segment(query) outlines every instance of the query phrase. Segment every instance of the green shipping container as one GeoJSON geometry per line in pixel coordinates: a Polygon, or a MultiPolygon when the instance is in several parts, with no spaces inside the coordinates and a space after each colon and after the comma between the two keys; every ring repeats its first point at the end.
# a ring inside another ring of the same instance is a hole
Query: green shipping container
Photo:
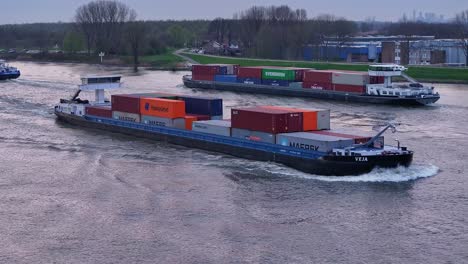
{"type": "Polygon", "coordinates": [[[262,69],[262,79],[273,80],[281,80],[294,81],[296,77],[295,75],[296,75],[294,70],[286,69],[262,69]]]}

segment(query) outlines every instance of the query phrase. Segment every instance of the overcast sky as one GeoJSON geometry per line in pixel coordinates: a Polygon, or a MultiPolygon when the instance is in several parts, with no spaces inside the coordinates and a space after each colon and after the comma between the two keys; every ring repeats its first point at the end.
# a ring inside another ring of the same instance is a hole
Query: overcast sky
{"type": "MultiPolygon", "coordinates": [[[[234,13],[248,8],[253,5],[275,5],[286,4],[294,8],[303,8],[307,10],[309,17],[326,13],[344,17],[355,20],[363,20],[368,17],[375,17],[380,21],[394,21],[399,19],[405,11],[411,17],[414,10],[425,12],[432,12],[447,18],[453,17],[455,13],[468,8],[468,0],[357,0],[285,0],[281,1],[271,0],[259,0],[255,1],[247,0],[195,0],[191,1],[173,0],[121,0],[136,10],[140,19],[151,20],[182,19],[211,19],[217,17],[231,18],[234,13]]],[[[1,0],[0,9],[0,24],[6,24],[40,22],[71,22],[77,7],[90,1],[88,0],[1,0]]]]}

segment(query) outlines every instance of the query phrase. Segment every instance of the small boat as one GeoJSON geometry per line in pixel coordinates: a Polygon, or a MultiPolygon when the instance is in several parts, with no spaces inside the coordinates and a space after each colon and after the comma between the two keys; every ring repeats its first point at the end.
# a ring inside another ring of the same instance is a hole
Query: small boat
{"type": "Polygon", "coordinates": [[[0,80],[15,79],[19,77],[21,75],[19,70],[17,68],[9,66],[6,62],[5,60],[0,60],[0,80]]]}

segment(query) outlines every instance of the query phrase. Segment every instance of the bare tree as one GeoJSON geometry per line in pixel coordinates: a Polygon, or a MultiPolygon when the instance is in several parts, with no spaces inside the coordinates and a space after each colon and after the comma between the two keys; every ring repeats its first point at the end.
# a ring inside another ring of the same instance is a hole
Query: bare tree
{"type": "Polygon", "coordinates": [[[126,40],[128,41],[133,59],[133,67],[135,72],[139,71],[138,70],[139,62],[139,57],[144,49],[146,37],[147,27],[145,23],[140,21],[133,21],[127,23],[126,32],[126,40]]]}
{"type": "Polygon", "coordinates": [[[97,0],[79,7],[76,12],[75,21],[85,36],[88,48],[88,54],[92,53],[90,48],[94,47],[100,51],[104,51],[110,53],[115,53],[119,50],[121,43],[123,29],[125,22],[134,21],[136,17],[136,12],[123,3],[113,0],[97,0]]]}
{"type": "Polygon", "coordinates": [[[467,65],[468,67],[468,10],[466,10],[456,15],[455,22],[457,26],[458,30],[458,35],[461,43],[460,43],[463,48],[465,54],[466,60],[465,65],[467,65]]]}

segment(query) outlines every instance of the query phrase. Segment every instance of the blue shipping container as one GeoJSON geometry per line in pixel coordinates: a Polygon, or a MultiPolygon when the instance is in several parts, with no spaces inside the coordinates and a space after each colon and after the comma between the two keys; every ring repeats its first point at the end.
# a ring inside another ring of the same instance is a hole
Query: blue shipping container
{"type": "Polygon", "coordinates": [[[264,85],[277,86],[281,86],[288,87],[290,83],[289,81],[285,80],[268,80],[264,79],[266,80],[262,80],[262,84],[264,85]]]}
{"type": "Polygon", "coordinates": [[[262,84],[262,83],[261,79],[257,78],[237,78],[237,82],[239,83],[252,84],[262,84]]]}
{"type": "Polygon", "coordinates": [[[221,75],[227,75],[228,73],[228,67],[226,66],[219,66],[219,70],[218,74],[221,75]]]}
{"type": "Polygon", "coordinates": [[[180,96],[179,99],[185,101],[186,113],[191,114],[201,115],[216,116],[223,116],[223,108],[222,99],[212,98],[195,97],[189,96],[180,96]]]}
{"type": "Polygon", "coordinates": [[[237,81],[237,75],[215,75],[214,81],[219,82],[236,83],[237,81]]]}

